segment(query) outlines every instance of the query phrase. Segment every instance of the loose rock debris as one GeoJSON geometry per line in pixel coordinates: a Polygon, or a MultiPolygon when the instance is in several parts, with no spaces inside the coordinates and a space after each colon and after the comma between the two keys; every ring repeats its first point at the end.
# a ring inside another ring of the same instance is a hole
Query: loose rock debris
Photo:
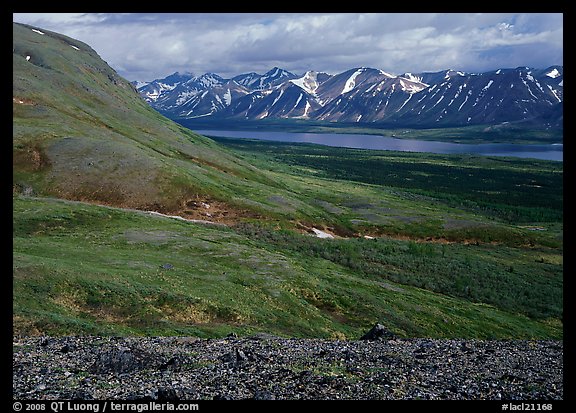
{"type": "Polygon", "coordinates": [[[13,399],[82,399],[148,400],[277,399],[458,399],[563,400],[563,341],[479,340],[387,339],[338,341],[334,340],[282,338],[266,335],[241,338],[233,335],[220,339],[200,339],[192,337],[98,337],[86,336],[13,338],[13,399]]]}

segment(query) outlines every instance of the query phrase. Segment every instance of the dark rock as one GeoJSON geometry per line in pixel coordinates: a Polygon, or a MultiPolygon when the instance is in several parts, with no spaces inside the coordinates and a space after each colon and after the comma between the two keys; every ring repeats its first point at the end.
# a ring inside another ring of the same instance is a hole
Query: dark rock
{"type": "Polygon", "coordinates": [[[91,393],[85,390],[80,389],[76,389],[72,394],[70,398],[72,400],[93,400],[94,398],[91,393]]]}
{"type": "Polygon", "coordinates": [[[228,395],[216,394],[213,398],[213,400],[233,400],[233,398],[228,395]]]}
{"type": "Polygon", "coordinates": [[[244,350],[236,348],[234,350],[223,355],[219,357],[220,360],[229,365],[233,367],[240,367],[251,363],[258,362],[264,360],[268,360],[267,357],[250,350],[244,350]]]}
{"type": "Polygon", "coordinates": [[[180,400],[180,398],[177,393],[177,391],[173,388],[158,388],[157,394],[158,394],[157,400],[162,401],[175,401],[180,400]]]}
{"type": "Polygon", "coordinates": [[[95,373],[99,374],[114,373],[125,373],[136,369],[140,367],[140,364],[130,349],[121,347],[121,348],[116,349],[104,352],[100,354],[92,366],[91,370],[95,373]]]}
{"type": "Polygon", "coordinates": [[[248,357],[246,355],[243,351],[236,348],[232,351],[223,355],[220,359],[225,363],[235,366],[238,366],[248,361],[248,357]]]}
{"type": "Polygon", "coordinates": [[[301,372],[299,376],[299,380],[304,384],[309,384],[314,381],[315,377],[314,373],[312,371],[308,370],[305,370],[301,372]]]}
{"type": "Polygon", "coordinates": [[[175,370],[179,368],[182,363],[179,359],[175,357],[171,357],[168,361],[160,365],[159,369],[162,370],[175,370]]]}
{"type": "Polygon", "coordinates": [[[254,393],[253,400],[276,400],[276,399],[275,395],[267,391],[257,391],[254,393]]]}
{"type": "Polygon", "coordinates": [[[378,340],[387,340],[394,339],[396,336],[392,332],[388,330],[381,324],[378,323],[372,327],[369,331],[360,338],[360,340],[367,340],[371,341],[378,340]]]}
{"type": "Polygon", "coordinates": [[[166,263],[159,266],[163,269],[170,270],[174,268],[174,266],[172,264],[166,263]]]}

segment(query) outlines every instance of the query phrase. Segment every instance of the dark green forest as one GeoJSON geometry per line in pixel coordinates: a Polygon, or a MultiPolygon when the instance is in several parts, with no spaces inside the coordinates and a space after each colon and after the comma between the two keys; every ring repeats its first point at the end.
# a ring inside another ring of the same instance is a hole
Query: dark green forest
{"type": "Polygon", "coordinates": [[[563,218],[563,164],[559,162],[503,157],[487,157],[471,155],[449,155],[367,150],[331,147],[311,144],[300,144],[211,137],[215,140],[233,149],[256,155],[266,155],[281,163],[315,170],[317,176],[399,188],[418,194],[430,196],[451,206],[464,207],[470,210],[481,210],[483,214],[489,214],[510,223],[535,222],[561,222],[563,218]]]}

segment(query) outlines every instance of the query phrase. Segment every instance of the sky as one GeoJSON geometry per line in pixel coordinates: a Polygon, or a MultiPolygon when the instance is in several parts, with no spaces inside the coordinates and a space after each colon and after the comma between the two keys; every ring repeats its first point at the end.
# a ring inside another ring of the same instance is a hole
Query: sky
{"type": "Polygon", "coordinates": [[[197,76],[210,72],[228,78],[245,73],[254,72],[262,74],[276,66],[296,74],[302,74],[309,70],[337,74],[352,68],[369,67],[395,74],[429,72],[451,69],[475,73],[503,68],[527,67],[546,68],[552,65],[563,65],[563,13],[13,13],[13,21],[57,32],[87,43],[114,69],[127,80],[145,82],[165,77],[175,72],[192,73],[197,76]]]}

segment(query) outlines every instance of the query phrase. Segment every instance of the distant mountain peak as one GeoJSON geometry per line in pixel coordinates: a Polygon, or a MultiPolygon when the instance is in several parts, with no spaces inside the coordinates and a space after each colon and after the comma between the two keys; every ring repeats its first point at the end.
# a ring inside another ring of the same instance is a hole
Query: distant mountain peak
{"type": "Polygon", "coordinates": [[[181,71],[177,71],[172,75],[179,76],[188,77],[192,77],[194,76],[193,72],[189,71],[179,72],[181,71]]]}
{"type": "Polygon", "coordinates": [[[274,77],[286,77],[293,76],[293,74],[285,70],[278,67],[273,67],[272,69],[265,73],[265,76],[274,77]]]}
{"type": "Polygon", "coordinates": [[[451,68],[436,72],[406,73],[395,75],[379,69],[361,66],[333,75],[310,70],[299,76],[275,66],[262,75],[252,71],[227,80],[212,72],[183,82],[184,75],[172,75],[137,88],[141,95],[154,107],[168,116],[177,117],[217,116],[224,118],[258,119],[269,118],[300,118],[330,121],[361,122],[384,122],[393,124],[426,126],[486,124],[523,121],[529,119],[562,119],[563,107],[555,108],[563,99],[563,66],[551,66],[545,69],[522,67],[478,73],[469,73],[451,68]]]}

